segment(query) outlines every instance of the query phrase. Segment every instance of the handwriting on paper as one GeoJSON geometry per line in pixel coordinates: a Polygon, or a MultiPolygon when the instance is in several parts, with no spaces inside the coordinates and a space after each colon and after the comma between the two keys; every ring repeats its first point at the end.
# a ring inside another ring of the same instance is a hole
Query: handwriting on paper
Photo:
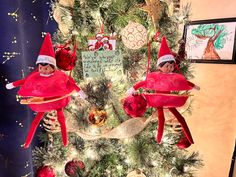
{"type": "Polygon", "coordinates": [[[90,51],[86,52],[82,52],[82,56],[83,72],[84,78],[104,76],[121,75],[123,74],[123,66],[122,59],[123,61],[122,55],[120,51],[99,51],[91,52],[93,51],[90,51]]]}

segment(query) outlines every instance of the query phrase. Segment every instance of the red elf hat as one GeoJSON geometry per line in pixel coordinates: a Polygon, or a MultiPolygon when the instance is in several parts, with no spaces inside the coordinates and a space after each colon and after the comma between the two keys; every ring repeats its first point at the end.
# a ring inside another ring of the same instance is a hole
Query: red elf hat
{"type": "Polygon", "coordinates": [[[109,36],[105,36],[102,38],[102,42],[107,41],[109,41],[109,36]]]}
{"type": "Polygon", "coordinates": [[[55,66],[56,66],[56,62],[54,50],[52,44],[51,38],[49,33],[47,33],[45,37],[40,50],[39,55],[37,59],[36,64],[42,63],[46,63],[51,64],[55,66]]]}
{"type": "Polygon", "coordinates": [[[157,67],[160,63],[170,61],[174,61],[175,63],[175,59],[174,56],[173,56],[171,51],[168,46],[165,36],[162,37],[162,38],[160,50],[158,54],[157,67]]]}
{"type": "Polygon", "coordinates": [[[95,38],[102,37],[103,37],[103,33],[97,33],[95,36],[95,38]]]}

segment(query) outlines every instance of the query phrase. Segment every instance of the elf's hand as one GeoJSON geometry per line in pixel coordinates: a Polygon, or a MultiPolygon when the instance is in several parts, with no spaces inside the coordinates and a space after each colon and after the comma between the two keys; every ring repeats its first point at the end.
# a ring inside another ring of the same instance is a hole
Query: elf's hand
{"type": "Polygon", "coordinates": [[[77,93],[79,94],[81,98],[85,100],[88,96],[81,90],[77,93]]]}
{"type": "Polygon", "coordinates": [[[126,91],[126,95],[129,96],[135,93],[137,91],[132,87],[130,88],[126,91]]]}
{"type": "Polygon", "coordinates": [[[195,84],[194,89],[199,90],[200,90],[200,87],[196,85],[195,84]]]}
{"type": "Polygon", "coordinates": [[[9,83],[7,84],[6,85],[7,90],[8,89],[12,89],[16,87],[12,84],[14,83],[9,83]]]}
{"type": "Polygon", "coordinates": [[[19,80],[6,84],[6,88],[8,89],[12,89],[16,87],[22,86],[24,84],[25,80],[26,79],[21,79],[23,80],[19,80]]]}

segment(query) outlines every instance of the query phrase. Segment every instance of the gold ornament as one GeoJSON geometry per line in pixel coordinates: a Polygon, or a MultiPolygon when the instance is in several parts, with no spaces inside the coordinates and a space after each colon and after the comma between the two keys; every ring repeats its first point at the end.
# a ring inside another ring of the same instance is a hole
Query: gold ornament
{"type": "Polygon", "coordinates": [[[58,123],[56,112],[54,111],[52,111],[48,113],[47,114],[44,118],[43,121],[43,125],[45,130],[51,133],[56,133],[61,131],[59,121],[58,123]]]}
{"type": "Polygon", "coordinates": [[[135,170],[131,172],[126,176],[128,177],[146,177],[146,175],[145,175],[138,169],[139,170],[135,170]]]}
{"type": "Polygon", "coordinates": [[[103,126],[107,119],[107,115],[106,111],[97,109],[93,109],[89,114],[88,120],[90,124],[91,123],[93,125],[99,126],[97,127],[103,126]]]}
{"type": "Polygon", "coordinates": [[[159,21],[161,17],[161,7],[160,0],[144,0],[146,1],[146,5],[141,8],[141,10],[148,12],[149,17],[151,17],[154,27],[156,28],[156,25],[159,21]]]}
{"type": "Polygon", "coordinates": [[[132,49],[138,49],[145,45],[147,42],[147,31],[144,26],[138,23],[133,22],[129,22],[129,24],[123,29],[122,29],[121,33],[122,37],[122,41],[127,48],[132,49]]]}

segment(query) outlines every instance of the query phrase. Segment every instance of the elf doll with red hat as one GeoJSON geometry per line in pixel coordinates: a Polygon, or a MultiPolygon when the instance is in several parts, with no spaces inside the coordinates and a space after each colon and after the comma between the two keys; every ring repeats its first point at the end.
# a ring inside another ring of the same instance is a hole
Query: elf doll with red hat
{"type": "Polygon", "coordinates": [[[97,42],[96,40],[95,46],[95,50],[98,50],[103,48],[103,44],[102,40],[103,36],[103,33],[97,33],[96,36],[95,35],[97,42]]]}
{"type": "Polygon", "coordinates": [[[74,93],[78,93],[84,100],[86,96],[83,92],[75,83],[73,79],[60,70],[56,70],[56,62],[55,55],[52,44],[50,35],[51,34],[47,33],[42,44],[39,55],[36,62],[38,69],[27,76],[25,79],[13,82],[6,85],[6,89],[11,89],[20,86],[20,90],[18,92],[19,98],[21,99],[20,103],[29,105],[29,107],[37,113],[33,121],[25,142],[24,148],[28,148],[31,142],[37,128],[44,114],[49,111],[56,110],[57,114],[58,121],[60,124],[63,144],[66,146],[68,143],[67,137],[67,133],[64,114],[63,110],[69,102],[70,96],[74,93]]]}
{"type": "MultiPolygon", "coordinates": [[[[129,97],[127,97],[127,101],[131,99],[133,93],[135,93],[137,89],[142,88],[145,92],[140,95],[146,99],[148,107],[153,107],[157,109],[158,119],[158,130],[156,139],[158,143],[161,143],[162,138],[164,129],[164,125],[165,119],[163,109],[165,108],[169,110],[177,119],[180,123],[183,128],[185,142],[181,139],[177,146],[181,148],[185,148],[193,144],[193,140],[191,134],[183,116],[177,111],[176,107],[183,106],[188,99],[189,95],[179,95],[171,94],[175,91],[191,90],[193,88],[200,89],[199,87],[188,81],[186,79],[182,74],[173,73],[175,66],[175,59],[170,49],[169,48],[165,37],[162,37],[161,45],[160,50],[158,54],[157,67],[157,71],[147,74],[146,79],[137,83],[126,92],[129,97]],[[155,93],[148,93],[152,90],[155,93]]],[[[129,114],[135,110],[128,110],[128,113],[126,107],[125,111],[129,114]]]]}
{"type": "Polygon", "coordinates": [[[94,45],[90,44],[89,46],[88,44],[88,50],[90,51],[94,51],[95,49],[94,45]]]}
{"type": "Polygon", "coordinates": [[[109,43],[109,36],[105,36],[102,38],[103,46],[104,50],[113,50],[112,44],[109,43]]]}

